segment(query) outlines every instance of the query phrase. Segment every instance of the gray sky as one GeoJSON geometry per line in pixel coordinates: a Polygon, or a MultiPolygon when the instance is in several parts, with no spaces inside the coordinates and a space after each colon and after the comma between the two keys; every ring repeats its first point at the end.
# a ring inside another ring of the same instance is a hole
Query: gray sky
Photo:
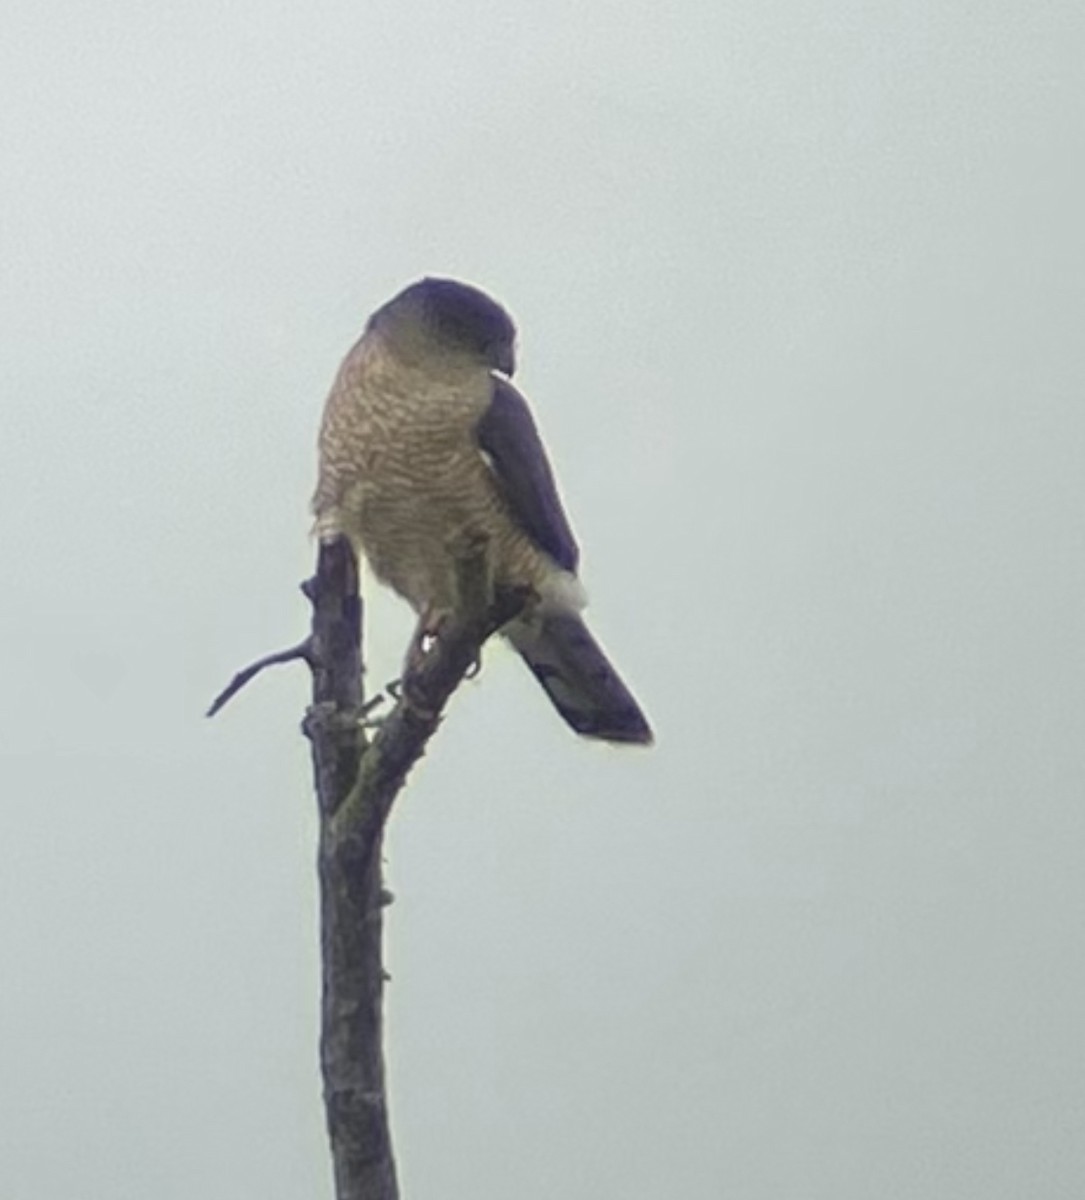
{"type": "MultiPolygon", "coordinates": [[[[0,1195],[6,1200],[285,1200],[330,1194],[316,1068],[315,820],[301,719],[308,683],[300,668],[263,679],[210,725],[200,712],[238,665],[301,636],[316,425],[331,375],[371,309],[421,272],[454,274],[490,288],[520,320],[522,371],[583,547],[593,624],[651,713],[660,741],[650,753],[612,751],[574,739],[512,655],[493,648],[399,802],[389,840],[390,1067],[399,1167],[409,1199],[972,1200],[1078,1197],[1085,1182],[1085,977],[1081,945],[1085,819],[1085,337],[1085,12],[1079,3],[935,2],[438,3],[184,4],[8,0],[0,49],[4,436],[0,442],[0,788],[0,1195]]],[[[373,680],[394,676],[410,618],[391,597],[368,605],[373,680]]]]}

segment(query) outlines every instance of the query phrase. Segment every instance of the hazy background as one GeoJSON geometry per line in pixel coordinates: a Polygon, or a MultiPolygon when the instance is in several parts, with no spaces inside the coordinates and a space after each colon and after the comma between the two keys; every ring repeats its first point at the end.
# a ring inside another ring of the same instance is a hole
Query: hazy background
{"type": "MultiPolygon", "coordinates": [[[[406,1200],[870,1200],[1078,1198],[1085,1186],[1085,748],[1085,568],[1085,11],[1079,2],[599,2],[9,3],[0,48],[2,415],[0,430],[0,1197],[4,1200],[274,1200],[331,1196],[316,1067],[315,824],[302,716],[308,679],[297,667],[263,678],[212,724],[200,714],[237,666],[302,635],[315,432],[329,380],[370,310],[421,272],[456,274],[492,289],[520,320],[522,370],[582,543],[594,625],[653,716],[660,742],[651,753],[610,751],[573,738],[515,659],[493,648],[399,802],[389,836],[389,1062],[398,1157],[406,1200]]],[[[367,608],[374,682],[395,675],[410,619],[383,596],[367,608]]]]}

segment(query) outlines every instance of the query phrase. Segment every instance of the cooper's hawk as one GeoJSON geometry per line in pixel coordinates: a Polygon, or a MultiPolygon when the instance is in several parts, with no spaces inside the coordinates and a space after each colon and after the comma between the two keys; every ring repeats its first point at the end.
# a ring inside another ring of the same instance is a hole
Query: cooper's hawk
{"type": "Polygon", "coordinates": [[[530,589],[529,605],[501,631],[526,661],[562,717],[580,734],[616,742],[649,743],[653,737],[646,718],[579,616],[585,601],[576,573],[580,554],[560,501],[551,469],[525,398],[513,387],[515,327],[507,312],[481,291],[451,280],[426,278],[404,289],[376,312],[341,367],[326,404],[319,442],[319,479],[314,501],[317,535],[345,534],[379,577],[401,594],[428,620],[456,606],[455,550],[468,537],[483,539],[492,585],[530,589]]]}

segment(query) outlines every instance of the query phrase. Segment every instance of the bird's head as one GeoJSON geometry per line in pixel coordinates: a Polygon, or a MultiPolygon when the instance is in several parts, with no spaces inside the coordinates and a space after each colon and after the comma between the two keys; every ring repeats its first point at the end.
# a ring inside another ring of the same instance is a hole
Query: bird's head
{"type": "Polygon", "coordinates": [[[507,312],[481,290],[454,280],[428,277],[406,287],[373,315],[370,324],[375,331],[402,341],[420,338],[437,343],[443,348],[477,357],[488,367],[511,377],[515,370],[515,325],[507,312]]]}

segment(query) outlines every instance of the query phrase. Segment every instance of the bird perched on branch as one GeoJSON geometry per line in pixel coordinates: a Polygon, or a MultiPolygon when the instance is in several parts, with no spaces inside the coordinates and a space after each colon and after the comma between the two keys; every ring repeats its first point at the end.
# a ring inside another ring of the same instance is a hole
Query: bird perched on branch
{"type": "Polygon", "coordinates": [[[376,311],[342,365],[326,403],[319,443],[319,478],[313,504],[318,536],[346,535],[379,578],[405,597],[438,637],[441,615],[456,610],[456,549],[466,538],[483,541],[491,587],[520,588],[531,597],[521,614],[500,630],[525,660],[563,718],[578,733],[612,742],[651,743],[649,722],[579,615],[586,598],[577,576],[579,550],[560,501],[551,469],[526,400],[510,382],[515,370],[515,326],[506,311],[480,290],[449,279],[426,278],[407,287],[376,311]]]}

